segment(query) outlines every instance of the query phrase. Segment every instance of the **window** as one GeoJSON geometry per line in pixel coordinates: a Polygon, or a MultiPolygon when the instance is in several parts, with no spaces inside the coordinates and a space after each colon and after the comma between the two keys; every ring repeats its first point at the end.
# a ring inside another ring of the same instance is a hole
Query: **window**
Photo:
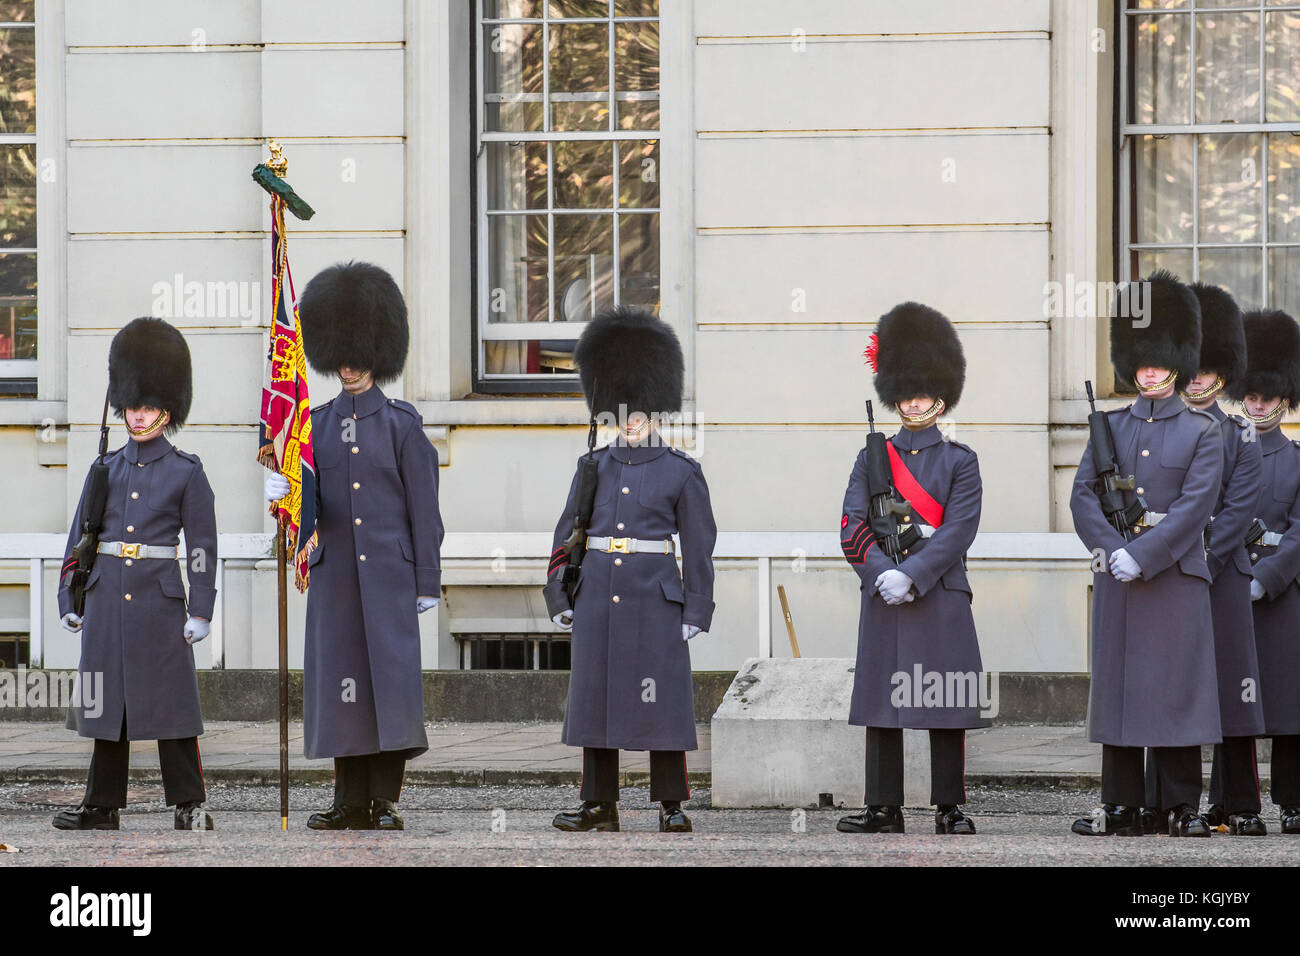
{"type": "Polygon", "coordinates": [[[1188,281],[1197,279],[1226,287],[1244,308],[1273,307],[1300,315],[1300,3],[1229,0],[1128,0],[1121,18],[1121,80],[1125,106],[1121,115],[1120,206],[1121,279],[1133,279],[1164,267],[1188,281]]]}
{"type": "Polygon", "coordinates": [[[34,0],[0,0],[0,394],[34,394],[37,350],[36,311],[36,173],[34,0]]]}
{"type": "Polygon", "coordinates": [[[659,226],[659,0],[477,0],[478,109],[476,250],[477,314],[475,345],[476,389],[485,392],[574,391],[576,386],[572,352],[584,323],[602,308],[625,302],[658,311],[660,261],[659,226]]]}

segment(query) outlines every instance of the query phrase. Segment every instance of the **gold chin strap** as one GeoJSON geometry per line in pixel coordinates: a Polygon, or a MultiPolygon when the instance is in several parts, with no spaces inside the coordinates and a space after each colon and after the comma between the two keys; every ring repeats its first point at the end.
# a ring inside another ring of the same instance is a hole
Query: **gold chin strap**
{"type": "Polygon", "coordinates": [[[141,429],[137,429],[127,425],[128,430],[133,436],[142,437],[150,436],[166,426],[170,419],[170,413],[162,409],[151,424],[141,429]]]}
{"type": "Polygon", "coordinates": [[[350,385],[355,384],[362,380],[369,370],[362,370],[359,374],[352,378],[346,378],[341,374],[339,375],[341,383],[345,385],[350,385]]]}
{"type": "Polygon", "coordinates": [[[1180,392],[1185,399],[1195,402],[1203,401],[1216,395],[1223,388],[1224,384],[1222,376],[1217,376],[1214,382],[1201,392],[1185,391],[1180,392]]]}
{"type": "Polygon", "coordinates": [[[931,406],[925,411],[916,415],[910,415],[900,409],[900,417],[905,424],[912,425],[927,425],[941,414],[946,406],[942,399],[935,399],[931,406]]]}
{"type": "Polygon", "coordinates": [[[1143,394],[1160,391],[1171,385],[1177,379],[1177,370],[1173,370],[1166,379],[1154,385],[1144,386],[1139,383],[1137,385],[1138,391],[1143,394]]]}
{"type": "Polygon", "coordinates": [[[1281,399],[1272,411],[1261,417],[1255,417],[1243,406],[1242,410],[1246,417],[1256,425],[1270,425],[1282,416],[1288,407],[1288,403],[1286,399],[1281,399]]]}
{"type": "Polygon", "coordinates": [[[636,428],[625,424],[624,433],[627,438],[638,439],[644,435],[648,429],[650,422],[649,418],[645,418],[636,428]]]}

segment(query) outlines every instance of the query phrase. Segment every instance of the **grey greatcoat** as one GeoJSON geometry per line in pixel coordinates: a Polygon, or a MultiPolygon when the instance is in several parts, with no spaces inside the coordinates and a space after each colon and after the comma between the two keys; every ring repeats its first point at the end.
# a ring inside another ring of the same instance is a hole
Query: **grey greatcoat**
{"type": "Polygon", "coordinates": [[[1094,555],[1089,731],[1092,742],[1121,746],[1175,747],[1220,742],[1221,728],[1208,569],[1202,536],[1220,493],[1224,453],[1219,423],[1210,413],[1190,409],[1177,394],[1154,401],[1142,395],[1131,405],[1108,413],[1122,476],[1134,475],[1150,510],[1168,514],[1156,526],[1141,529],[1128,544],[1105,518],[1094,486],[1097,473],[1089,440],[1072,486],[1071,509],[1077,534],[1094,555]],[[1109,573],[1109,555],[1124,547],[1142,569],[1138,580],[1122,584],[1109,573]]]}
{"type": "Polygon", "coordinates": [[[903,428],[890,441],[915,479],[944,510],[942,523],[919,551],[908,555],[896,566],[870,538],[866,450],[859,453],[846,490],[841,521],[841,544],[847,558],[861,580],[861,605],[856,667],[848,723],[855,725],[892,728],[974,728],[989,723],[979,717],[978,688],[983,681],[981,656],[971,608],[972,594],[965,567],[965,554],[976,536],[982,507],[982,485],[976,453],[963,443],[944,440],[936,423],[916,432],[903,428]],[[880,572],[896,567],[912,579],[917,595],[912,602],[890,606],[874,587],[880,572]],[[941,675],[943,692],[928,702],[923,692],[929,672],[941,675]]]}
{"type": "MultiPolygon", "coordinates": [[[[155,558],[123,558],[99,553],[86,587],[79,670],[83,696],[68,709],[67,726],[83,736],[115,741],[121,738],[124,715],[129,740],[182,739],[203,734],[197,678],[192,650],[182,633],[188,616],[211,619],[216,598],[217,536],[213,494],[198,457],[175,448],[163,435],[142,443],[133,440],[108,455],[109,485],[100,541],[176,548],[182,528],[187,538],[189,591],[188,606],[179,561],[155,558]],[[88,709],[86,680],[97,683],[102,675],[103,698],[88,709]]],[[[77,542],[86,502],[84,485],[65,552],[65,567],[77,542]]],[[[74,610],[68,574],[57,593],[61,616],[74,610]]]]}
{"type": "Polygon", "coordinates": [[[410,404],[389,398],[375,385],[355,397],[345,392],[312,411],[313,448],[318,479],[317,548],[310,554],[304,666],[304,748],[307,758],[340,757],[401,750],[408,760],[428,749],[424,720],[420,640],[416,606],[417,595],[440,597],[440,549],[444,533],[438,506],[438,454],[423,432],[421,415],[410,404]]]}
{"type": "Polygon", "coordinates": [[[1255,635],[1260,675],[1260,697],[1263,708],[1265,735],[1300,735],[1300,558],[1300,498],[1296,495],[1300,484],[1300,443],[1286,438],[1280,426],[1258,435],[1264,462],[1264,481],[1257,514],[1271,531],[1284,534],[1281,544],[1273,548],[1258,542],[1250,547],[1253,577],[1265,588],[1266,595],[1253,603],[1255,635]]]}
{"type": "Polygon", "coordinates": [[[1261,492],[1262,460],[1259,441],[1247,439],[1254,435],[1240,416],[1227,416],[1216,402],[1206,408],[1220,423],[1224,452],[1222,484],[1212,525],[1207,565],[1212,581],[1210,592],[1218,676],[1221,724],[1223,736],[1252,736],[1263,732],[1263,715],[1259,694],[1259,676],[1250,593],[1250,564],[1244,543],[1246,532],[1254,517],[1261,492]]]}
{"type": "MultiPolygon", "coordinates": [[[[689,645],[682,640],[682,624],[692,624],[707,632],[714,609],[712,554],[717,534],[707,485],[699,464],[688,455],[665,445],[615,445],[598,450],[598,486],[588,534],[663,542],[679,532],[682,572],[672,554],[586,551],[574,599],[570,681],[562,738],[567,745],[597,748],[674,751],[697,749],[689,645]]],[[[545,595],[551,616],[571,608],[561,582],[567,559],[561,545],[571,532],[577,494],[577,474],[557,526],[545,595]]]]}

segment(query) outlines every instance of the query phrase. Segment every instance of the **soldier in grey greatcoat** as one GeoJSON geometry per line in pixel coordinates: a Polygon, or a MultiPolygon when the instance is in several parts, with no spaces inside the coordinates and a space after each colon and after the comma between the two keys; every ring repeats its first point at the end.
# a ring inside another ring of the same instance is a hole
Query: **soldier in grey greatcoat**
{"type": "MultiPolygon", "coordinates": [[[[311,829],[404,829],[404,822],[396,810],[407,760],[427,751],[418,615],[438,605],[440,597],[440,549],[444,533],[438,501],[438,457],[412,404],[386,397],[377,384],[395,380],[403,369],[409,342],[406,306],[393,278],[378,266],[353,262],[325,268],[306,286],[299,305],[305,355],[317,373],[338,375],[343,388],[337,397],[312,410],[312,442],[316,469],[318,543],[310,553],[304,662],[304,752],[309,759],[335,758],[336,784],[333,807],[308,819],[311,829]]],[[[268,500],[276,500],[289,491],[284,477],[271,473],[265,482],[268,500]]]]}
{"type": "Polygon", "coordinates": [[[95,740],[84,802],[79,808],[58,813],[53,824],[58,829],[118,829],[126,802],[130,741],[157,739],[166,803],[174,807],[175,829],[213,829],[212,819],[202,805],[206,797],[197,738],[203,731],[197,678],[191,645],[207,637],[216,597],[217,536],[213,495],[199,458],[174,447],[165,436],[177,432],[190,411],[192,391],[190,354],[182,333],[161,319],[142,317],[129,322],[112,340],[109,356],[109,404],[125,422],[130,441],[107,455],[108,488],[94,565],[84,590],[84,614],[76,615],[70,585],[73,555],[89,505],[84,487],[70,533],[58,600],[64,628],[82,634],[77,697],[69,708],[67,727],[95,740]],[[187,552],[188,603],[180,572],[179,535],[183,530],[187,552]]]}
{"type": "Polygon", "coordinates": [[[1244,318],[1248,368],[1240,381],[1233,386],[1232,396],[1241,401],[1250,426],[1257,432],[1263,458],[1263,484],[1256,515],[1266,530],[1249,548],[1255,639],[1259,665],[1259,694],[1263,709],[1263,734],[1272,737],[1271,799],[1279,807],[1282,833],[1300,835],[1300,587],[1300,442],[1287,439],[1280,426],[1284,416],[1300,404],[1300,325],[1283,311],[1249,312],[1244,318]]]}
{"type": "Polygon", "coordinates": [[[844,833],[903,832],[903,728],[928,729],[931,743],[931,800],[936,806],[936,833],[975,834],[975,822],[963,812],[965,729],[981,726],[978,688],[984,676],[971,607],[972,593],[965,571],[965,554],[976,536],[981,512],[982,485],[976,453],[966,445],[941,436],[937,416],[956,407],[964,385],[965,361],[957,332],[942,313],[911,301],[898,306],[881,318],[867,351],[879,400],[900,415],[903,427],[888,441],[892,483],[897,496],[912,506],[897,527],[914,526],[924,535],[894,556],[887,554],[887,540],[878,539],[869,520],[873,491],[868,482],[868,449],[859,453],[846,492],[840,524],[842,551],[862,581],[857,657],[848,723],[866,727],[865,810],[841,818],[836,827],[844,833]]]}
{"type": "Polygon", "coordinates": [[[593,419],[619,424],[615,443],[596,451],[597,477],[593,508],[584,533],[586,548],[571,602],[563,581],[572,556],[564,543],[573,530],[580,482],[577,472],[556,529],[544,597],[556,625],[571,630],[571,675],[562,738],[567,745],[583,747],[582,806],[556,816],[554,826],[565,831],[618,830],[618,750],[650,750],[650,799],[660,802],[659,829],[666,832],[690,832],[692,825],[680,804],[689,797],[685,752],[697,749],[689,639],[709,629],[714,609],[712,553],[717,534],[707,484],[698,461],[667,444],[657,428],[660,417],[680,411],[684,367],[680,345],[671,327],[647,311],[619,306],[591,320],[574,350],[582,384],[593,419]],[[680,538],[682,570],[678,571],[674,533],[680,538]]]}
{"type": "MultiPolygon", "coordinates": [[[[1239,381],[1246,368],[1246,346],[1240,309],[1228,292],[1216,286],[1193,283],[1203,317],[1200,370],[1181,394],[1188,405],[1207,411],[1219,422],[1224,454],[1221,486],[1210,530],[1207,564],[1212,580],[1210,591],[1223,742],[1215,747],[1208,822],[1212,826],[1226,825],[1236,835],[1266,835],[1266,828],[1259,816],[1261,807],[1254,739],[1263,729],[1263,713],[1258,692],[1259,677],[1250,594],[1251,574],[1245,543],[1261,492],[1262,458],[1255,431],[1240,416],[1224,414],[1217,397],[1239,381]]],[[[1148,772],[1148,807],[1160,806],[1155,773],[1148,772]]],[[[1154,833],[1155,811],[1144,810],[1144,828],[1154,833]]]]}
{"type": "Polygon", "coordinates": [[[1209,826],[1198,813],[1201,790],[1200,746],[1222,741],[1212,613],[1204,534],[1219,497],[1224,455],[1220,423],[1211,413],[1187,406],[1174,389],[1187,388],[1201,364],[1200,305],[1193,291],[1162,270],[1123,294],[1111,320],[1111,356],[1118,388],[1140,392],[1133,404],[1106,413],[1121,477],[1134,476],[1133,494],[1146,504],[1138,520],[1121,531],[1106,517],[1098,493],[1101,487],[1090,437],[1073,485],[1071,509],[1077,534],[1094,556],[1090,696],[1088,718],[1090,740],[1102,744],[1102,807],[1072,825],[1073,832],[1087,835],[1142,835],[1140,809],[1144,799],[1143,747],[1153,748],[1153,763],[1170,836],[1209,836],[1209,826]]]}

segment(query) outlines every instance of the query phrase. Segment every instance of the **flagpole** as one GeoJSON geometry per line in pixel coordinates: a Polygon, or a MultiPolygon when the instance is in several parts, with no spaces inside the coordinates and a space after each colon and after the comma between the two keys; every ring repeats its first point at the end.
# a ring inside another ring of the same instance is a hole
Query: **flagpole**
{"type": "Polygon", "coordinates": [[[282,832],[288,830],[289,795],[288,722],[288,639],[286,523],[282,516],[277,519],[277,571],[279,650],[279,744],[280,806],[282,832]]]}

